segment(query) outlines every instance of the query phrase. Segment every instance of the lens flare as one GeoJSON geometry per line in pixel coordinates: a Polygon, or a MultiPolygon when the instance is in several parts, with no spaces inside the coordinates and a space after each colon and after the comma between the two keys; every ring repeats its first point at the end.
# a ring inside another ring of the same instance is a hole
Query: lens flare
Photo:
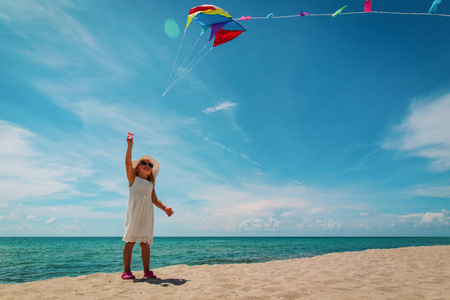
{"type": "Polygon", "coordinates": [[[175,39],[178,37],[180,32],[178,24],[175,21],[171,19],[167,19],[165,22],[164,27],[165,32],[169,38],[175,39]]]}

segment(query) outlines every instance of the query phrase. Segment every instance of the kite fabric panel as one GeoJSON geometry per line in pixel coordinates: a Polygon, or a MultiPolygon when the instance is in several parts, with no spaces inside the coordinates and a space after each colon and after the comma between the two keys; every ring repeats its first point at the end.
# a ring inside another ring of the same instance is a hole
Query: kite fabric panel
{"type": "Polygon", "coordinates": [[[224,22],[227,20],[232,19],[231,14],[230,16],[227,12],[220,8],[212,5],[201,5],[190,9],[186,26],[185,30],[187,29],[190,23],[194,18],[202,25],[218,23],[224,22]],[[199,21],[198,15],[201,14],[202,16],[202,20],[204,20],[207,22],[199,21]],[[208,23],[206,16],[208,16],[209,15],[213,17],[208,23]]]}
{"type": "Polygon", "coordinates": [[[230,41],[239,36],[242,32],[246,31],[242,25],[232,19],[232,16],[222,9],[216,6],[212,5],[201,5],[191,9],[189,12],[186,28],[186,30],[192,20],[196,20],[202,27],[203,33],[206,27],[211,27],[211,35],[209,41],[214,37],[215,38],[213,46],[214,47],[230,41]]]}
{"type": "Polygon", "coordinates": [[[365,10],[363,11],[367,12],[371,12],[372,2],[372,0],[366,0],[364,3],[364,8],[365,10]]]}
{"type": "Polygon", "coordinates": [[[347,6],[346,4],[345,6],[341,8],[333,14],[332,13],[332,17],[335,17],[341,14],[344,9],[348,7],[347,6]]]}
{"type": "Polygon", "coordinates": [[[438,6],[441,2],[441,0],[435,0],[432,4],[431,8],[430,6],[429,14],[434,14],[436,11],[438,6]]]}
{"type": "Polygon", "coordinates": [[[215,36],[215,38],[213,46],[214,47],[232,40],[238,36],[245,31],[246,31],[243,27],[242,25],[235,21],[231,21],[227,23],[218,31],[218,32],[215,36]]]}

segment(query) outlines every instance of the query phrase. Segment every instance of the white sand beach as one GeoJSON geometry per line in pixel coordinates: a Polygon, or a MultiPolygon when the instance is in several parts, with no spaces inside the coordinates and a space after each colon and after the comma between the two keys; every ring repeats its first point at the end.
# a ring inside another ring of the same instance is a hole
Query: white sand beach
{"type": "MultiPolygon", "coordinates": [[[[307,258],[262,263],[223,265],[203,265],[195,266],[177,265],[153,270],[160,279],[126,281],[121,279],[121,273],[109,274],[100,273],[73,278],[69,277],[59,278],[20,284],[0,285],[0,299],[179,299],[450,299],[450,246],[429,246],[392,249],[381,249],[356,252],[337,253],[307,258]]],[[[143,276],[142,272],[134,272],[138,279],[143,276]]]]}

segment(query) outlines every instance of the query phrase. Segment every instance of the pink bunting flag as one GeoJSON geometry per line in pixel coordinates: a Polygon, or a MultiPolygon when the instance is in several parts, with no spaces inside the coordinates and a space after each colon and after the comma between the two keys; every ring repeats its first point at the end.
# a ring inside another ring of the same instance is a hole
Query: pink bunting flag
{"type": "Polygon", "coordinates": [[[371,12],[371,10],[372,0],[365,0],[364,7],[364,11],[367,12],[371,12]]]}
{"type": "Polygon", "coordinates": [[[306,16],[310,14],[309,12],[305,12],[301,11],[300,14],[300,16],[306,16]]]}
{"type": "Polygon", "coordinates": [[[245,17],[246,16],[243,16],[238,19],[240,20],[249,20],[253,17],[249,16],[245,17]]]}
{"type": "Polygon", "coordinates": [[[130,133],[128,133],[127,140],[132,141],[133,139],[134,134],[130,133]]]}

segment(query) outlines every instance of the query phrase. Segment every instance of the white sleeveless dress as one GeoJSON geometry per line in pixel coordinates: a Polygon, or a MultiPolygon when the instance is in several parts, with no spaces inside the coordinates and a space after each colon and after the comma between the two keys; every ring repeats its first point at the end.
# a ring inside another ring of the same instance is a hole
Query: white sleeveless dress
{"type": "Polygon", "coordinates": [[[133,184],[129,189],[129,198],[125,222],[125,233],[123,237],[123,241],[128,242],[146,243],[152,245],[153,241],[154,215],[154,210],[152,200],[153,185],[154,184],[137,176],[133,184]]]}

